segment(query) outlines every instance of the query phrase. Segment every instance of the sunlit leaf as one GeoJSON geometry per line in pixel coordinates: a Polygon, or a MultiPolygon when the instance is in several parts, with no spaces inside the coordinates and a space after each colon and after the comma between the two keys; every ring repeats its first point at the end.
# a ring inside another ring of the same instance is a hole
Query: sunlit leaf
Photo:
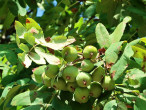
{"type": "Polygon", "coordinates": [[[56,56],[49,53],[45,53],[45,52],[42,48],[38,47],[35,48],[36,53],[37,53],[41,56],[42,56],[46,59],[48,63],[56,65],[60,64],[60,62],[59,58],[56,57],[56,56]]]}
{"type": "Polygon", "coordinates": [[[31,53],[30,51],[29,56],[32,60],[33,61],[38,64],[46,64],[46,62],[43,57],[43,56],[40,55],[36,53],[32,52],[31,53]]]}
{"type": "Polygon", "coordinates": [[[101,48],[104,48],[102,47],[107,48],[110,46],[111,42],[109,36],[109,34],[107,30],[103,24],[99,23],[98,23],[96,27],[96,30],[95,30],[97,42],[98,42],[101,48]]]}

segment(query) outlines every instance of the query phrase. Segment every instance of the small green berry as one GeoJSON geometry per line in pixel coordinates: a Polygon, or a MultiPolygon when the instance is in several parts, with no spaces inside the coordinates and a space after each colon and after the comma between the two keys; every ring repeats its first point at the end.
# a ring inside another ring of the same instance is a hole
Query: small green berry
{"type": "Polygon", "coordinates": [[[48,86],[46,87],[51,87],[51,78],[48,77],[44,74],[46,73],[43,73],[42,78],[44,85],[48,86]]]}
{"type": "Polygon", "coordinates": [[[76,78],[76,76],[77,76],[79,72],[77,67],[73,66],[69,66],[65,68],[62,74],[63,77],[66,81],[71,82],[75,82],[76,78]]]}
{"type": "Polygon", "coordinates": [[[86,87],[90,85],[91,81],[91,77],[88,73],[82,72],[78,74],[76,78],[76,80],[77,84],[81,87],[86,87]]]}
{"type": "Polygon", "coordinates": [[[86,59],[82,61],[81,66],[82,71],[89,72],[94,68],[94,64],[89,60],[86,59]]]}
{"type": "Polygon", "coordinates": [[[83,55],[85,59],[86,58],[95,59],[97,55],[97,51],[96,47],[89,45],[90,46],[86,46],[83,51],[83,55]]]}
{"type": "Polygon", "coordinates": [[[95,82],[91,83],[91,85],[89,86],[90,94],[89,92],[90,96],[91,96],[96,98],[100,96],[102,92],[102,88],[100,84],[96,82],[95,82]]]}
{"type": "Polygon", "coordinates": [[[70,62],[74,61],[77,57],[77,50],[75,48],[71,47],[65,47],[62,51],[62,55],[65,61],[70,62]]]}
{"type": "Polygon", "coordinates": [[[88,101],[89,97],[89,92],[88,88],[83,88],[79,87],[75,89],[74,96],[75,100],[80,103],[86,103],[88,101]]]}
{"type": "Polygon", "coordinates": [[[103,81],[102,86],[105,90],[109,90],[109,91],[114,89],[115,87],[115,81],[109,76],[105,76],[103,81]]]}
{"type": "Polygon", "coordinates": [[[55,79],[55,80],[52,87],[57,90],[66,90],[66,83],[64,79],[62,78],[57,78],[59,79],[55,79]]]}
{"type": "Polygon", "coordinates": [[[54,77],[58,74],[59,70],[59,67],[56,65],[52,65],[50,64],[46,67],[45,72],[46,76],[50,77],[51,78],[56,78],[54,77]]]}
{"type": "Polygon", "coordinates": [[[71,92],[74,92],[77,86],[76,82],[68,82],[67,85],[67,90],[71,92]]]}
{"type": "Polygon", "coordinates": [[[94,81],[101,82],[101,81],[105,75],[105,69],[103,67],[99,67],[97,68],[96,68],[94,72],[92,74],[92,80],[94,81]]]}

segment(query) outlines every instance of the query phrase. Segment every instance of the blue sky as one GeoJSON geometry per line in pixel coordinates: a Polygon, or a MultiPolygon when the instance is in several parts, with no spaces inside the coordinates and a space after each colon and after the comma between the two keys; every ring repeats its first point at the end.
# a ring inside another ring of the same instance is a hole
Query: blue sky
{"type": "Polygon", "coordinates": [[[44,14],[44,10],[43,10],[39,8],[37,8],[37,12],[36,16],[39,17],[40,17],[44,14]]]}
{"type": "MultiPolygon", "coordinates": [[[[43,12],[46,11],[39,8],[37,8],[37,15],[35,16],[40,17],[45,13],[43,12]]],[[[58,5],[57,4],[56,0],[53,1],[54,6],[58,5]]]]}

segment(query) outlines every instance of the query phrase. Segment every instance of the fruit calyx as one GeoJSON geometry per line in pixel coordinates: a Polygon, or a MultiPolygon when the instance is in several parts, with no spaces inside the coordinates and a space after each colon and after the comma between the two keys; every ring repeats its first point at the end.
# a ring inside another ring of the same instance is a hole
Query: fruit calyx
{"type": "Polygon", "coordinates": [[[88,83],[84,80],[83,79],[83,84],[86,85],[88,83]]]}
{"type": "Polygon", "coordinates": [[[66,79],[69,80],[70,80],[70,76],[66,76],[66,79]]]}
{"type": "Polygon", "coordinates": [[[82,100],[86,99],[86,96],[84,96],[83,95],[82,100]]]}

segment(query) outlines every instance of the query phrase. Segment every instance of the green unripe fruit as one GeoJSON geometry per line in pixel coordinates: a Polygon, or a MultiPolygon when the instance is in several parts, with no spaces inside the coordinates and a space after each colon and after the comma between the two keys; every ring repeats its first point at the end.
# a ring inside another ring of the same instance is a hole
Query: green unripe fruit
{"type": "Polygon", "coordinates": [[[92,74],[92,80],[94,81],[101,82],[102,79],[105,75],[105,69],[103,67],[100,67],[96,68],[96,69],[92,74]]]}
{"type": "Polygon", "coordinates": [[[77,50],[75,48],[71,47],[65,47],[62,51],[62,55],[65,61],[70,62],[74,61],[77,57],[77,50]]]}
{"type": "Polygon", "coordinates": [[[50,78],[45,75],[45,72],[42,76],[43,82],[43,84],[47,86],[47,87],[51,87],[51,78],[50,78]]]}
{"type": "Polygon", "coordinates": [[[78,74],[76,78],[76,80],[77,84],[81,87],[88,87],[86,86],[90,85],[91,81],[91,77],[88,73],[82,72],[78,74]]]}
{"type": "Polygon", "coordinates": [[[50,64],[46,67],[45,72],[46,76],[50,77],[51,78],[56,78],[54,77],[58,74],[59,70],[59,67],[56,65],[52,65],[50,64]]]}
{"type": "Polygon", "coordinates": [[[59,78],[55,80],[53,84],[53,88],[57,90],[66,90],[66,83],[64,79],[63,78],[59,78]]]}
{"type": "Polygon", "coordinates": [[[96,47],[89,45],[90,46],[86,46],[83,51],[83,54],[84,58],[88,58],[95,59],[97,55],[97,51],[96,47]]]}
{"type": "Polygon", "coordinates": [[[71,92],[74,92],[77,86],[76,82],[68,82],[67,85],[67,90],[71,92]]]}
{"type": "Polygon", "coordinates": [[[33,69],[32,72],[33,70],[32,78],[34,81],[38,83],[42,83],[42,74],[46,71],[44,71],[46,66],[40,66],[38,67],[33,69]]]}
{"type": "Polygon", "coordinates": [[[102,88],[100,84],[96,82],[95,82],[91,83],[91,85],[89,86],[90,94],[89,92],[90,96],[91,96],[96,98],[100,96],[102,92],[102,88]]]}
{"type": "Polygon", "coordinates": [[[66,81],[71,82],[75,82],[76,78],[76,76],[77,76],[79,72],[77,67],[73,66],[69,66],[65,68],[62,74],[63,77],[66,81]]]}
{"type": "Polygon", "coordinates": [[[89,90],[87,88],[83,88],[79,87],[75,89],[74,96],[75,100],[80,103],[86,103],[88,100],[89,94],[89,90]]]}
{"type": "Polygon", "coordinates": [[[81,66],[82,71],[89,72],[94,68],[94,64],[89,60],[86,59],[82,61],[81,66]]]}
{"type": "Polygon", "coordinates": [[[109,76],[105,76],[103,81],[102,86],[105,90],[109,90],[109,91],[114,89],[115,87],[115,81],[109,76]]]}

